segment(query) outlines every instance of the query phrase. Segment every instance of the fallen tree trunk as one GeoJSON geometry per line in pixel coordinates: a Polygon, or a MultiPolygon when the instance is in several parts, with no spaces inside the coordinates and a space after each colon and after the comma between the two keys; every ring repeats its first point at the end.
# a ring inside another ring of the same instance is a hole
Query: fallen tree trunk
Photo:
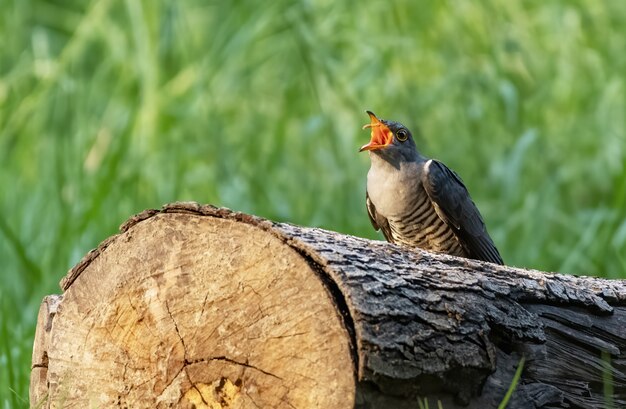
{"type": "Polygon", "coordinates": [[[84,257],[61,282],[63,295],[45,297],[40,311],[34,347],[30,394],[33,407],[153,407],[418,408],[417,397],[425,397],[434,408],[438,399],[444,408],[495,408],[505,395],[522,356],[526,359],[523,371],[508,408],[604,408],[607,401],[618,407],[626,407],[626,282],[543,273],[430,253],[317,229],[272,222],[224,209],[190,203],[177,203],[139,214],[122,225],[121,233],[108,239],[84,257]]]}

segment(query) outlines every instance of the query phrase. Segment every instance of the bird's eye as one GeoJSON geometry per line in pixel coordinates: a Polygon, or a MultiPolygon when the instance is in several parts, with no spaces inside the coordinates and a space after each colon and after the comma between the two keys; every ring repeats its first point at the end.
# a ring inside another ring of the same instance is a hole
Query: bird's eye
{"type": "Polygon", "coordinates": [[[400,129],[396,134],[397,139],[402,142],[406,141],[408,138],[408,134],[406,130],[404,129],[400,129]]]}

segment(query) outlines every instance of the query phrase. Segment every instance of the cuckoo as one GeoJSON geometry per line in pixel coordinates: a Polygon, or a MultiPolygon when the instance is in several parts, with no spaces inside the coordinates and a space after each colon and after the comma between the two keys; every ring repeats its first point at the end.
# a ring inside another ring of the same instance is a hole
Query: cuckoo
{"type": "Polygon", "coordinates": [[[374,113],[367,111],[371,122],[362,128],[371,128],[371,139],[369,143],[361,147],[360,151],[369,151],[371,166],[367,175],[366,206],[374,229],[381,230],[388,242],[419,247],[426,250],[501,264],[503,260],[488,233],[481,215],[460,177],[441,162],[426,157],[418,151],[410,131],[400,123],[376,118],[374,113]]]}

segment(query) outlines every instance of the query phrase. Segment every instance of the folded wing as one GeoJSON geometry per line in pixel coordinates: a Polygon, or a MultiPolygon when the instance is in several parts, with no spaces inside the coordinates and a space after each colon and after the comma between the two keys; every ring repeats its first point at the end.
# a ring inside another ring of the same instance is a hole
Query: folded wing
{"type": "Polygon", "coordinates": [[[422,183],[440,218],[450,226],[470,258],[486,261],[498,264],[505,264],[487,231],[482,217],[459,176],[440,162],[430,159],[426,164],[422,176],[422,183]]]}

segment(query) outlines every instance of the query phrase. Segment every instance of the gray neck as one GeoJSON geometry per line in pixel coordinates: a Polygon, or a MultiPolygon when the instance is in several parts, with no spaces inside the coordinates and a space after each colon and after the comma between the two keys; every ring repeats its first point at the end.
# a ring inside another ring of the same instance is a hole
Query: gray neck
{"type": "Polygon", "coordinates": [[[375,151],[370,151],[371,165],[367,177],[367,191],[370,199],[376,208],[378,213],[386,218],[406,215],[415,204],[415,200],[421,196],[423,191],[421,177],[426,159],[418,154],[409,160],[389,155],[381,155],[375,151]]]}
{"type": "Polygon", "coordinates": [[[394,147],[392,147],[382,150],[370,151],[371,167],[376,167],[385,168],[390,167],[399,170],[405,165],[412,163],[418,163],[426,161],[428,159],[422,155],[415,149],[407,150],[409,149],[398,149],[394,147]]]}

